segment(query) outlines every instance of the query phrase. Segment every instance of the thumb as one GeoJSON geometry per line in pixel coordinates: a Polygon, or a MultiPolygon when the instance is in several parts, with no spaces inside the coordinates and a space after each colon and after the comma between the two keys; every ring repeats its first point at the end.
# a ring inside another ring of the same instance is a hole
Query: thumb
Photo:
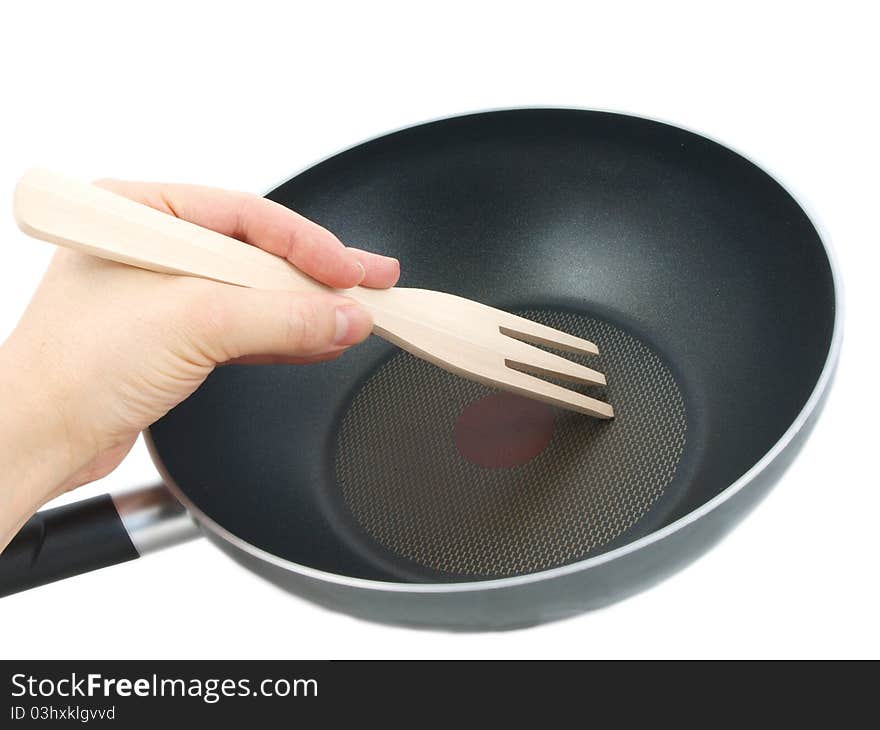
{"type": "Polygon", "coordinates": [[[355,301],[332,293],[298,293],[252,289],[228,285],[210,283],[211,293],[197,296],[195,311],[189,313],[193,344],[216,364],[243,357],[264,355],[285,358],[319,358],[323,355],[338,352],[365,339],[371,333],[372,321],[370,313],[355,301]]]}

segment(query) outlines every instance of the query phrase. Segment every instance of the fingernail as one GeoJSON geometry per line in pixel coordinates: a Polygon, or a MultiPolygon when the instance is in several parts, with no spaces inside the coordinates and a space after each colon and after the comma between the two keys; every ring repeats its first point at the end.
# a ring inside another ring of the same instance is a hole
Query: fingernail
{"type": "Polygon", "coordinates": [[[350,259],[357,267],[360,273],[355,285],[359,285],[366,277],[366,271],[365,267],[359,259],[354,251],[347,249],[347,254],[350,259]]]}
{"type": "Polygon", "coordinates": [[[337,307],[335,311],[336,323],[334,345],[351,345],[360,342],[370,334],[372,327],[372,321],[368,312],[356,304],[337,307]]]}

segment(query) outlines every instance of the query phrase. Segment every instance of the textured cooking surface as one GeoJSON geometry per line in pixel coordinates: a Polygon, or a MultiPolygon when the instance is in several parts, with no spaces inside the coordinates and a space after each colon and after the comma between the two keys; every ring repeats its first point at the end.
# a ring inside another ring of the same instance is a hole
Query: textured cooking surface
{"type": "Polygon", "coordinates": [[[340,429],[335,456],[335,473],[346,507],[365,532],[386,549],[429,569],[458,576],[495,577],[538,571],[582,559],[621,536],[649,512],[672,479],[684,449],[687,427],[684,401],[671,372],[655,352],[614,325],[574,313],[530,311],[525,316],[597,342],[602,355],[578,360],[607,374],[609,387],[587,391],[614,404],[616,419],[603,421],[559,410],[555,411],[555,431],[549,445],[531,460],[515,466],[491,468],[472,463],[457,448],[454,436],[457,420],[468,405],[494,391],[455,376],[404,353],[396,355],[369,378],[354,399],[340,429]]]}

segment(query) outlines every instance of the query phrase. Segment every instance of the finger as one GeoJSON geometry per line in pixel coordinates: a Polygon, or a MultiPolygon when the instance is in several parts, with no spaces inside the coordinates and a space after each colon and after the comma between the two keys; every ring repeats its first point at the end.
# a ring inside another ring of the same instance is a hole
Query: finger
{"type": "MultiPolygon", "coordinates": [[[[367,275],[366,265],[328,230],[279,204],[252,194],[184,184],[145,183],[114,180],[99,180],[97,185],[167,213],[260,247],[287,260],[312,277],[334,288],[348,288],[359,284],[367,275]]],[[[380,262],[370,260],[371,267],[380,262]]]]}
{"type": "Polygon", "coordinates": [[[203,356],[215,363],[231,361],[248,356],[269,356],[311,359],[327,354],[338,355],[340,350],[364,340],[371,333],[372,322],[369,312],[352,300],[330,293],[306,294],[252,289],[202,282],[194,286],[187,281],[188,289],[194,293],[186,317],[189,340],[203,356]]]}
{"type": "Polygon", "coordinates": [[[400,262],[395,258],[389,257],[355,248],[349,247],[348,251],[353,254],[364,267],[366,274],[361,285],[373,288],[389,288],[396,284],[400,276],[400,262]]]}

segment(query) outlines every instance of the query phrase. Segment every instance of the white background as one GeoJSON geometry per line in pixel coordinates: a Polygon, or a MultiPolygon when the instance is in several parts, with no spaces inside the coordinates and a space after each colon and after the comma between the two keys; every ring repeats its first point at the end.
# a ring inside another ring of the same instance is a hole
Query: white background
{"type": "MultiPolygon", "coordinates": [[[[36,163],[86,179],[105,176],[197,182],[261,192],[315,160],[389,129],[452,113],[519,105],[557,105],[613,109],[656,117],[704,132],[758,160],[802,200],[836,249],[845,285],[847,318],[841,367],[826,411],[800,458],[762,505],[716,549],[662,585],[615,606],[555,624],[513,632],[463,635],[385,627],[329,612],[282,592],[244,571],[203,540],[0,601],[0,657],[69,657],[304,658],[373,657],[759,657],[880,656],[877,441],[878,229],[880,203],[877,23],[867,15],[871,3],[737,3],[720,12],[715,3],[433,3],[181,3],[48,3],[3,3],[0,13],[0,202],[0,340],[12,330],[49,257],[51,248],[18,234],[7,207],[16,177],[36,163]]],[[[141,443],[114,475],[73,495],[82,496],[151,482],[156,474],[141,443]]]]}

